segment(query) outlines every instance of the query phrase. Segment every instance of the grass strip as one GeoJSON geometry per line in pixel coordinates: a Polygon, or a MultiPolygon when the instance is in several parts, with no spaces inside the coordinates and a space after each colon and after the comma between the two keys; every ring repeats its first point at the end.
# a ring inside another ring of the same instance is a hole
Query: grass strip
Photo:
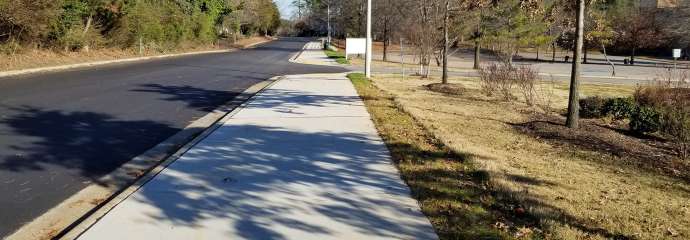
{"type": "Polygon", "coordinates": [[[341,52],[335,51],[328,49],[330,50],[325,50],[325,53],[329,58],[334,59],[335,59],[336,62],[340,64],[350,64],[350,61],[346,59],[345,54],[341,52]]]}
{"type": "Polygon", "coordinates": [[[489,186],[488,174],[473,166],[470,156],[453,152],[430,133],[410,115],[396,105],[393,96],[377,88],[359,72],[348,75],[364,102],[380,134],[384,140],[403,179],[411,189],[413,197],[418,200],[422,210],[429,219],[441,239],[512,239],[516,237],[539,238],[543,237],[538,233],[525,231],[536,221],[528,216],[523,216],[524,211],[519,204],[502,202],[497,201],[489,186]],[[506,221],[510,221],[512,226],[501,224],[506,221]]]}

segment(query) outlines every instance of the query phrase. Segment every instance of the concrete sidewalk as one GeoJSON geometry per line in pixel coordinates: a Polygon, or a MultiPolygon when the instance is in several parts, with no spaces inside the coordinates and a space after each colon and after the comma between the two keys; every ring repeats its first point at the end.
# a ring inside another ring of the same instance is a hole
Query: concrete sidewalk
{"type": "Polygon", "coordinates": [[[242,109],[150,181],[123,201],[85,232],[78,239],[358,239],[437,239],[435,232],[404,184],[355,89],[344,74],[322,75],[307,75],[287,76],[256,96],[242,109]]]}

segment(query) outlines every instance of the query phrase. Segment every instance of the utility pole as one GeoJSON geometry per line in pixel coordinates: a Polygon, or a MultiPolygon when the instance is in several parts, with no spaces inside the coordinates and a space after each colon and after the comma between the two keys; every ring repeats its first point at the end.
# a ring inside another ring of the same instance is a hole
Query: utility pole
{"type": "Polygon", "coordinates": [[[567,127],[575,129],[579,127],[579,85],[581,66],[581,57],[583,49],[584,21],[585,4],[584,0],[578,0],[577,19],[577,39],[574,51],[571,79],[569,101],[567,119],[566,123],[567,127]]]}
{"type": "Polygon", "coordinates": [[[449,0],[445,0],[445,9],[443,27],[444,40],[443,43],[443,60],[442,79],[442,83],[447,85],[448,81],[448,61],[449,35],[448,31],[449,13],[450,9],[449,4],[449,0]]]}
{"type": "Polygon", "coordinates": [[[404,40],[401,36],[400,40],[400,44],[401,60],[402,78],[403,82],[405,79],[405,69],[404,52],[404,40]]]}
{"type": "Polygon", "coordinates": [[[327,4],[327,43],[329,47],[331,44],[331,16],[330,5],[330,1],[328,1],[327,4]]]}
{"type": "Polygon", "coordinates": [[[371,0],[367,0],[367,4],[366,33],[366,46],[365,67],[365,75],[367,78],[371,78],[371,72],[372,52],[372,41],[371,30],[372,26],[371,22],[372,22],[371,16],[372,12],[372,7],[371,0]]]}

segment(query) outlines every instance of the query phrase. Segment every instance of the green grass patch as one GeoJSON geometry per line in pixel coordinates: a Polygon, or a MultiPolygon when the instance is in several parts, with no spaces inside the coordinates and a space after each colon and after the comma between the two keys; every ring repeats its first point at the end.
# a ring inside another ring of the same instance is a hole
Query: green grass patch
{"type": "MultiPolygon", "coordinates": [[[[403,178],[411,189],[413,197],[419,201],[421,209],[431,222],[441,239],[512,239],[520,229],[535,224],[532,218],[524,216],[515,216],[513,206],[517,204],[497,200],[489,189],[487,174],[477,169],[471,161],[472,156],[452,151],[428,131],[410,115],[398,107],[392,95],[377,88],[361,72],[348,75],[363,100],[390,152],[403,178]],[[513,225],[496,224],[507,220],[513,225]]],[[[528,234],[527,238],[541,238],[535,234],[528,234]]]]}
{"type": "Polygon", "coordinates": [[[330,50],[324,50],[326,55],[330,58],[333,59],[335,59],[336,62],[340,64],[350,64],[350,61],[346,59],[345,54],[341,52],[330,50]]]}

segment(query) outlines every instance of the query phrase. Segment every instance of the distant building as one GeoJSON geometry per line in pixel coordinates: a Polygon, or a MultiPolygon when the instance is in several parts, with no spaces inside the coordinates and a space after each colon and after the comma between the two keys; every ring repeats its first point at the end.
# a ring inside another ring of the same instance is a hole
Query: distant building
{"type": "Polygon", "coordinates": [[[686,7],[689,5],[690,1],[686,0],[640,0],[640,7],[649,9],[650,8],[655,8],[660,9],[669,8],[686,7]]]}

